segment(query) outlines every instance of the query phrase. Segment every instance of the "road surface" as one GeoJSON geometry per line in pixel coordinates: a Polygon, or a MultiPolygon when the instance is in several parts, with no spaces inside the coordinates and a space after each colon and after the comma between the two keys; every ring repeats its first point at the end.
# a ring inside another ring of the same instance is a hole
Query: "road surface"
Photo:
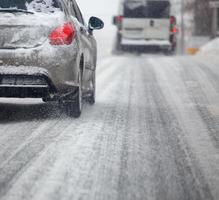
{"type": "Polygon", "coordinates": [[[208,59],[201,57],[188,58],[184,57],[170,57],[159,55],[138,55],[124,54],[119,56],[108,56],[99,61],[97,73],[97,102],[95,106],[84,105],[83,113],[80,119],[72,119],[57,110],[57,104],[46,104],[38,100],[0,99],[0,200],[118,200],[219,200],[219,194],[219,66],[219,60],[215,58],[208,59]]]}

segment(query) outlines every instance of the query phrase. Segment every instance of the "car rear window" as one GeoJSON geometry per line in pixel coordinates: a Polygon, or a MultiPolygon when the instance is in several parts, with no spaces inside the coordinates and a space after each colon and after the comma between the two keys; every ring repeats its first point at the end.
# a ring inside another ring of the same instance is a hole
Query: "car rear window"
{"type": "Polygon", "coordinates": [[[61,6],[58,0],[0,0],[0,9],[20,9],[30,11],[40,12],[47,13],[52,13],[57,10],[61,10],[61,6]]]}
{"type": "Polygon", "coordinates": [[[169,1],[160,1],[154,0],[156,1],[138,0],[127,0],[124,4],[124,16],[128,18],[169,18],[170,14],[170,5],[169,1]]]}

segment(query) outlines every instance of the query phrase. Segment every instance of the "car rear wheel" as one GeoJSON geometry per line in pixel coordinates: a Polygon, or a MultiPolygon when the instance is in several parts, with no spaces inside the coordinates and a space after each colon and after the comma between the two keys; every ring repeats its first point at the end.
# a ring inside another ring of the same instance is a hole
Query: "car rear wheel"
{"type": "Polygon", "coordinates": [[[61,107],[63,107],[65,111],[68,116],[76,118],[80,117],[82,110],[82,79],[81,70],[79,73],[79,85],[76,90],[75,93],[70,96],[65,100],[62,102],[61,103],[61,107]]]}

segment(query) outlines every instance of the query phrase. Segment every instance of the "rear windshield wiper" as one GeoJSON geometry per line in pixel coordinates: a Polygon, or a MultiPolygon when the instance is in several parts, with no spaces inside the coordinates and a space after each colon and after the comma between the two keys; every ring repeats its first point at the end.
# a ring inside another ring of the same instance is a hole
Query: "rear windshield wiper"
{"type": "Polygon", "coordinates": [[[5,12],[14,13],[19,12],[29,14],[34,14],[34,13],[26,10],[20,9],[16,9],[12,8],[14,9],[0,9],[0,12],[5,12]]]}

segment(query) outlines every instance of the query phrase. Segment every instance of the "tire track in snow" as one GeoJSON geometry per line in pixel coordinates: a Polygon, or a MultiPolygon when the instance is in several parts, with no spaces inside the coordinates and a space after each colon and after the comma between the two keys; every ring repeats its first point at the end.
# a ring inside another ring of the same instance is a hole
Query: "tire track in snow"
{"type": "MultiPolygon", "coordinates": [[[[39,154],[45,150],[49,144],[49,142],[54,142],[53,140],[57,138],[58,136],[62,134],[63,130],[69,125],[71,121],[75,121],[70,119],[66,119],[62,116],[56,120],[46,120],[43,122],[39,121],[39,131],[36,129],[33,134],[35,136],[28,137],[27,140],[18,147],[8,160],[4,161],[1,166],[0,179],[2,183],[0,189],[5,193],[9,190],[11,185],[16,181],[17,177],[22,176],[22,172],[26,170],[38,158],[39,154]],[[60,126],[59,128],[58,123],[60,126]],[[13,168],[10,170],[8,169],[13,168]]],[[[105,81],[109,81],[108,79],[116,78],[115,74],[116,74],[117,69],[112,67],[108,69],[107,68],[106,73],[109,78],[106,77],[105,80],[102,80],[102,87],[100,87],[100,92],[106,90],[109,85],[105,84],[104,86],[105,81]]],[[[74,124],[76,125],[71,129],[75,131],[77,128],[78,124],[74,124]]],[[[38,118],[40,116],[40,112],[39,114],[38,118]]],[[[86,110],[83,111],[86,112],[86,110]]],[[[30,125],[31,127],[31,122],[30,125]]]]}
{"type": "MultiPolygon", "coordinates": [[[[72,185],[73,184],[77,184],[72,188],[76,188],[74,189],[60,186],[57,182],[57,188],[62,188],[59,192],[55,190],[56,186],[56,182],[52,187],[53,188],[49,187],[50,183],[50,181],[46,181],[44,178],[42,181],[39,181],[40,183],[47,186],[43,187],[43,188],[51,188],[51,191],[48,189],[44,191],[40,185],[39,191],[29,196],[34,196],[35,199],[59,199],[59,195],[60,195],[60,199],[68,189],[74,190],[68,194],[71,196],[75,189],[77,192],[77,189],[80,185],[82,188],[84,184],[87,185],[87,184],[83,183],[89,178],[89,174],[87,173],[91,171],[92,170],[89,170],[90,165],[92,165],[92,159],[94,163],[95,160],[92,155],[91,151],[87,151],[90,149],[88,148],[91,144],[91,147],[96,144],[96,142],[98,146],[99,144],[96,139],[96,135],[98,134],[102,135],[104,130],[109,127],[109,119],[104,117],[103,118],[103,124],[104,122],[103,126],[101,122],[97,123],[99,119],[103,116],[108,115],[111,111],[111,103],[110,105],[106,105],[106,107],[103,114],[98,112],[98,110],[96,110],[90,109],[90,114],[87,112],[83,115],[81,120],[85,122],[87,117],[91,115],[93,115],[94,119],[92,122],[85,126],[85,123],[80,126],[85,128],[80,128],[77,130],[73,132],[75,133],[77,137],[77,132],[81,130],[81,132],[85,133],[84,135],[80,135],[80,136],[77,141],[77,143],[72,142],[72,138],[75,136],[71,136],[66,130],[63,134],[59,140],[60,143],[63,137],[64,139],[63,147],[66,148],[66,134],[69,135],[67,138],[69,142],[73,147],[68,146],[67,144],[67,149],[61,154],[67,154],[70,159],[69,163],[73,163],[69,153],[71,152],[72,156],[78,158],[76,157],[80,157],[82,160],[78,163],[77,159],[75,159],[74,164],[76,160],[77,161],[74,167],[70,170],[69,169],[68,164],[67,166],[62,168],[61,172],[59,172],[60,163],[63,163],[63,162],[59,161],[58,162],[58,168],[55,163],[55,165],[51,171],[52,171],[51,176],[48,176],[48,173],[47,175],[47,179],[55,179],[58,177],[54,174],[62,174],[61,177],[66,177],[65,179],[65,183],[67,183],[73,181],[72,185]],[[87,163],[89,161],[82,159],[84,158],[91,158],[91,162],[87,167],[87,165],[83,165],[83,161],[87,163]],[[74,174],[73,177],[63,175],[66,173],[68,173],[72,171],[73,175],[74,174]],[[80,163],[80,170],[78,173],[74,173],[73,172],[78,169],[77,163],[78,164],[80,163]],[[104,127],[99,130],[100,129],[98,128],[102,126],[104,127]],[[83,141],[85,142],[78,142],[78,140],[83,141]],[[85,168],[83,171],[81,168],[85,168]],[[86,146],[85,150],[84,146],[86,146]],[[56,171],[56,173],[53,172],[56,171]]],[[[97,106],[101,106],[103,105],[99,105],[102,100],[105,102],[106,98],[108,98],[109,94],[111,94],[111,92],[112,88],[113,90],[115,89],[115,85],[113,84],[109,86],[111,87],[106,87],[103,93],[103,97],[97,102],[97,106]]],[[[117,75],[111,74],[112,77],[110,77],[113,82],[115,82],[118,78],[117,76],[121,77],[122,80],[122,75],[117,73],[117,75]]],[[[114,118],[110,117],[110,121],[111,119],[113,123],[115,120],[114,118]]],[[[7,195],[7,198],[12,197],[13,197],[12,193],[11,195],[7,195]]],[[[19,191],[19,188],[15,189],[11,191],[19,191]]],[[[65,166],[66,161],[66,157],[63,161],[65,161],[63,165],[65,166]]],[[[99,156],[99,152],[95,153],[96,156],[99,156]]],[[[117,96],[113,96],[110,98],[117,98],[117,96]]],[[[88,182],[93,180],[93,176],[91,178],[88,182]]],[[[70,130],[72,130],[72,127],[69,127],[70,130]]],[[[16,184],[17,186],[22,185],[20,184],[16,184]]],[[[69,197],[69,199],[73,198],[74,197],[69,197]]],[[[58,159],[59,160],[61,156],[60,155],[58,159]]],[[[77,196],[76,198],[74,194],[75,199],[77,199],[77,196]]],[[[58,154],[60,153],[54,153],[56,154],[54,155],[58,154]]],[[[28,185],[28,181],[27,183],[25,185],[28,185]]],[[[81,195],[80,192],[79,193],[78,195],[81,195]]],[[[57,159],[53,159],[51,160],[55,160],[57,159]]],[[[80,191],[79,187],[78,191],[80,191]]],[[[64,195],[64,196],[68,196],[68,195],[64,195]]],[[[59,148],[62,149],[64,148],[59,148]]],[[[23,182],[22,180],[21,183],[23,182]]]]}
{"type": "MultiPolygon", "coordinates": [[[[200,66],[200,64],[193,61],[188,64],[186,63],[188,66],[183,69],[181,73],[182,73],[182,78],[187,89],[191,99],[196,105],[198,111],[202,119],[206,125],[210,136],[211,136],[212,140],[212,142],[217,149],[219,150],[219,126],[218,119],[213,115],[209,109],[219,107],[218,98],[219,100],[219,79],[217,80],[217,77],[214,73],[209,70],[207,66],[200,66]],[[218,83],[217,85],[216,83],[216,79],[218,83]]],[[[182,65],[182,67],[184,63],[183,60],[181,60],[182,65]]]]}
{"type": "MultiPolygon", "coordinates": [[[[50,112],[47,117],[40,119],[42,112],[37,114],[37,109],[33,107],[34,115],[29,125],[34,132],[16,146],[10,159],[6,161],[3,168],[7,177],[0,196],[3,200],[27,200],[32,199],[49,200],[88,199],[103,200],[107,199],[132,200],[152,199],[183,200],[191,199],[206,200],[217,199],[218,195],[216,189],[218,184],[217,153],[210,140],[205,140],[208,136],[196,108],[190,98],[182,79],[181,72],[185,66],[178,62],[176,58],[153,58],[134,56],[130,57],[124,55],[103,61],[97,73],[97,104],[93,107],[84,104],[84,110],[80,119],[74,120],[62,115],[52,117],[56,112],[50,112]],[[189,110],[193,113],[194,121],[188,122],[189,110]],[[210,155],[206,157],[206,149],[209,150],[210,155]],[[19,157],[14,156],[18,152],[19,157]],[[213,180],[212,174],[216,175],[213,180]],[[213,164],[214,155],[215,159],[213,164]]],[[[11,128],[16,128],[20,125],[11,123],[11,128]]],[[[15,118],[11,117],[13,123],[20,114],[15,114],[15,118]]],[[[6,129],[11,130],[8,124],[6,129]]]]}
{"type": "MultiPolygon", "coordinates": [[[[169,105],[163,93],[162,88],[160,88],[156,79],[156,72],[153,72],[153,67],[151,67],[151,81],[154,92],[153,93],[153,101],[157,110],[159,114],[159,120],[158,124],[162,124],[161,134],[158,136],[163,138],[160,141],[160,145],[169,146],[166,150],[172,155],[171,161],[166,161],[162,159],[169,159],[167,154],[164,158],[160,159],[163,163],[163,167],[169,165],[167,164],[173,162],[171,166],[170,165],[168,170],[165,170],[159,167],[158,170],[162,170],[154,173],[161,175],[163,171],[167,171],[167,174],[163,177],[174,177],[178,180],[177,187],[172,190],[173,186],[169,187],[164,186],[171,182],[171,178],[169,181],[163,180],[158,187],[160,188],[164,187],[163,191],[159,193],[157,199],[181,199],[179,200],[187,199],[200,200],[213,199],[209,186],[206,181],[203,177],[203,172],[200,168],[198,162],[184,137],[185,132],[181,126],[181,123],[173,111],[171,105],[169,105]],[[175,171],[176,174],[172,174],[169,170],[175,171]],[[174,194],[176,190],[178,194],[174,194]],[[181,196],[180,193],[181,190],[181,196]]],[[[156,135],[156,127],[154,132],[156,135]]]]}
{"type": "MultiPolygon", "coordinates": [[[[190,163],[192,163],[191,167],[190,167],[196,184],[193,186],[198,186],[198,191],[203,199],[210,199],[219,196],[218,191],[216,188],[219,183],[219,172],[218,168],[219,158],[217,151],[214,147],[211,139],[210,141],[209,131],[203,122],[199,114],[196,103],[193,102],[192,97],[196,95],[196,94],[188,92],[185,84],[183,78],[183,72],[188,66],[188,60],[184,59],[184,63],[179,62],[179,60],[171,58],[167,58],[165,59],[161,59],[159,63],[155,62],[151,60],[151,64],[155,67],[153,69],[155,70],[157,79],[162,89],[166,99],[173,108],[173,112],[176,112],[175,116],[179,121],[184,134],[180,134],[186,139],[182,142],[182,146],[186,145],[188,150],[188,156],[190,163]],[[206,197],[207,194],[211,195],[206,197]]],[[[188,72],[192,75],[192,69],[188,72]]]]}

